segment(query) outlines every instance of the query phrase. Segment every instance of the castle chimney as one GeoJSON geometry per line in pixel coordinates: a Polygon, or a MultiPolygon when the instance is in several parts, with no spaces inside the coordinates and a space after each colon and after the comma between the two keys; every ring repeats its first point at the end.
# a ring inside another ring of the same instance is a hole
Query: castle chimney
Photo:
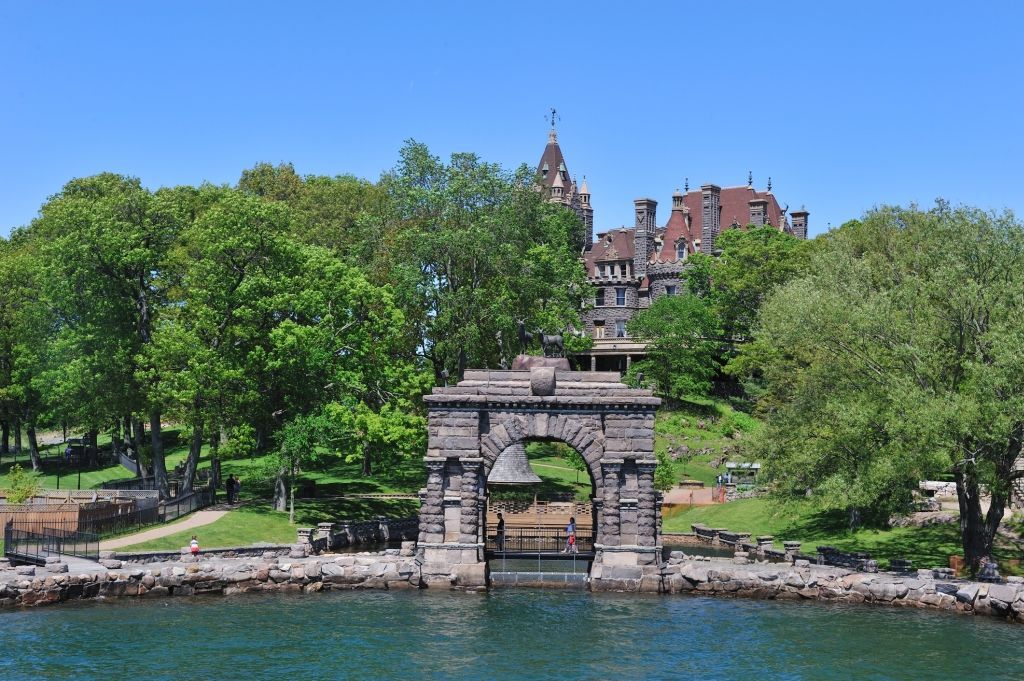
{"type": "Polygon", "coordinates": [[[593,210],[590,201],[591,196],[585,175],[579,192],[582,215],[585,227],[585,239],[584,248],[589,248],[593,243],[593,210]]]}
{"type": "Polygon", "coordinates": [[[716,238],[720,232],[720,200],[721,188],[713,184],[701,185],[702,205],[701,244],[701,252],[713,255],[716,238]]]}
{"type": "Polygon", "coordinates": [[[791,212],[793,235],[801,239],[807,239],[808,220],[809,212],[802,207],[800,210],[791,212]]]}
{"type": "Polygon", "coordinates": [[[749,224],[756,226],[763,226],[766,222],[768,200],[761,198],[755,198],[748,201],[749,209],[749,224]]]}
{"type": "Polygon", "coordinates": [[[646,276],[649,259],[654,250],[654,241],[656,226],[656,211],[657,201],[649,198],[641,198],[634,201],[636,215],[634,236],[635,272],[641,279],[646,276]]]}

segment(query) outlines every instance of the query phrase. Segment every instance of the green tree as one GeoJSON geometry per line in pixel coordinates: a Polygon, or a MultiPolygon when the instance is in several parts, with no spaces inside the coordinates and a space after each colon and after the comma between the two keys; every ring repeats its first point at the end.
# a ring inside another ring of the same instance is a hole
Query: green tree
{"type": "Polygon", "coordinates": [[[654,486],[656,490],[663,492],[667,492],[675,486],[676,482],[676,476],[674,463],[666,451],[659,449],[656,453],[657,464],[654,474],[654,486]]]}
{"type": "Polygon", "coordinates": [[[7,504],[21,504],[29,500],[39,493],[40,487],[37,478],[23,470],[20,464],[15,463],[8,472],[8,486],[4,491],[7,504]]]}
{"type": "Polygon", "coordinates": [[[546,203],[533,186],[533,175],[524,167],[511,174],[470,154],[453,154],[448,164],[431,155],[424,145],[409,141],[402,150],[400,163],[381,181],[391,204],[388,278],[393,284],[397,302],[405,314],[411,346],[432,365],[438,383],[444,370],[455,376],[461,364],[491,368],[507,363],[518,351],[516,319],[524,319],[531,329],[541,328],[551,334],[566,328],[570,323],[579,326],[579,310],[588,286],[577,254],[572,247],[572,235],[579,222],[566,208],[546,203]]]}
{"type": "Polygon", "coordinates": [[[135,179],[108,173],[71,181],[44,205],[31,230],[39,241],[41,270],[38,275],[42,291],[55,313],[53,356],[45,381],[51,386],[51,400],[74,412],[73,421],[86,426],[94,438],[100,427],[111,425],[125,413],[140,412],[149,416],[153,467],[161,497],[169,495],[161,438],[161,405],[157,388],[142,376],[152,376],[143,351],[151,342],[167,299],[163,276],[166,254],[178,228],[173,216],[135,179]]]}
{"type": "Polygon", "coordinates": [[[719,320],[707,301],[690,294],[660,297],[648,308],[638,313],[627,325],[630,335],[647,343],[647,354],[644,360],[633,363],[629,372],[629,379],[635,383],[642,372],[645,384],[653,385],[661,394],[678,399],[703,395],[710,390],[712,381],[719,368],[719,358],[722,344],[719,320]]]}
{"type": "Polygon", "coordinates": [[[919,480],[942,473],[953,473],[959,494],[961,536],[966,559],[974,567],[989,557],[1017,472],[1014,467],[1024,441],[1024,289],[1024,228],[1009,214],[997,215],[968,208],[952,208],[941,202],[932,210],[881,208],[833,233],[812,260],[808,274],[781,287],[764,306],[756,342],[748,352],[755,354],[766,383],[763,403],[769,422],[756,444],[781,492],[813,496],[823,507],[849,509],[854,520],[861,510],[884,517],[891,510],[903,510],[919,480]],[[981,511],[983,490],[991,496],[988,512],[981,511]]]}

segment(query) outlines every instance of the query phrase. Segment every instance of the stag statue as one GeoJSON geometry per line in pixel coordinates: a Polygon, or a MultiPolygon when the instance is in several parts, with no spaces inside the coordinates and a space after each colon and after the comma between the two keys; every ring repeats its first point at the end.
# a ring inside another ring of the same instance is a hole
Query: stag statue
{"type": "Polygon", "coordinates": [[[520,348],[521,354],[526,355],[534,339],[534,335],[526,330],[525,320],[519,319],[517,323],[518,338],[520,343],[520,348]]]}
{"type": "Polygon", "coordinates": [[[564,357],[564,344],[562,334],[551,335],[545,334],[539,330],[535,333],[540,339],[544,357],[564,357]]]}

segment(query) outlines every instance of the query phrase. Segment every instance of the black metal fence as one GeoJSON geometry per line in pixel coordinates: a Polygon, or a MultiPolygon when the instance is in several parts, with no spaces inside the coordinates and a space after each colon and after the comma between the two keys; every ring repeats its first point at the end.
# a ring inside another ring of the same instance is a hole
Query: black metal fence
{"type": "Polygon", "coordinates": [[[216,503],[216,488],[211,484],[206,487],[198,489],[187,495],[170,499],[160,505],[161,515],[161,520],[165,522],[176,519],[181,516],[206,507],[216,503]]]}
{"type": "Polygon", "coordinates": [[[9,522],[4,527],[4,556],[20,561],[44,564],[47,557],[72,556],[92,560],[99,560],[99,537],[95,533],[49,527],[45,527],[34,530],[16,528],[9,522]]]}
{"type": "Polygon", "coordinates": [[[594,538],[591,530],[576,531],[574,545],[569,547],[568,536],[564,528],[539,527],[541,528],[506,528],[502,534],[495,532],[489,533],[486,540],[486,550],[498,553],[536,554],[543,553],[591,553],[594,549],[594,538]]]}

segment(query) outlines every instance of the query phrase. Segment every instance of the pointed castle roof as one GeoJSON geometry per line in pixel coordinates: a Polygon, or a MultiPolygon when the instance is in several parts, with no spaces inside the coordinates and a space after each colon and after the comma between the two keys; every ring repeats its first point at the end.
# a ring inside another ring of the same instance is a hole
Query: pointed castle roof
{"type": "Polygon", "coordinates": [[[552,187],[556,177],[561,177],[563,186],[569,184],[569,176],[563,155],[558,143],[556,130],[553,128],[549,131],[548,140],[537,168],[537,173],[543,185],[548,188],[552,187]]]}

